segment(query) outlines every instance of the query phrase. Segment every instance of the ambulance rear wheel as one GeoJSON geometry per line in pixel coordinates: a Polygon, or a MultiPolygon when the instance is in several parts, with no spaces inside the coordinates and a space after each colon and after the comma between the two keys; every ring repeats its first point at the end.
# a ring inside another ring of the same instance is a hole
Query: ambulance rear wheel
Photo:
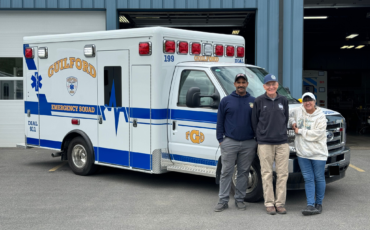
{"type": "Polygon", "coordinates": [[[75,137],[70,143],[68,147],[68,162],[70,167],[75,174],[84,176],[92,174],[96,171],[98,167],[94,163],[94,155],[92,146],[88,145],[85,140],[81,137],[75,137]]]}

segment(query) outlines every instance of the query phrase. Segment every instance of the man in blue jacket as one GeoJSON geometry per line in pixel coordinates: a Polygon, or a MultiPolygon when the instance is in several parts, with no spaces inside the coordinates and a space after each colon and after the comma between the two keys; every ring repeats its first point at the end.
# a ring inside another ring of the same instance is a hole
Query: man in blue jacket
{"type": "Polygon", "coordinates": [[[217,138],[220,144],[221,150],[221,158],[222,166],[219,193],[219,201],[215,208],[215,212],[220,212],[227,208],[228,208],[229,196],[235,164],[237,164],[237,179],[235,193],[235,204],[238,209],[245,210],[246,206],[244,203],[244,199],[246,195],[247,186],[249,171],[251,165],[256,155],[256,142],[254,139],[254,134],[251,122],[252,109],[255,98],[250,95],[246,90],[248,85],[248,79],[246,75],[241,73],[236,75],[234,83],[236,90],[226,97],[223,98],[219,106],[217,122],[217,138]]]}

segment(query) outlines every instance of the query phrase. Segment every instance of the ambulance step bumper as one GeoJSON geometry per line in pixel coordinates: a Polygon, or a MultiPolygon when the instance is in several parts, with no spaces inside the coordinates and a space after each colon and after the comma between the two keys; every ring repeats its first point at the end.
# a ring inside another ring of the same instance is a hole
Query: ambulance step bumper
{"type": "Polygon", "coordinates": [[[215,168],[203,167],[199,166],[187,165],[175,164],[177,165],[168,166],[167,169],[168,171],[172,171],[190,174],[205,176],[210,177],[215,177],[216,175],[216,166],[215,168]]]}

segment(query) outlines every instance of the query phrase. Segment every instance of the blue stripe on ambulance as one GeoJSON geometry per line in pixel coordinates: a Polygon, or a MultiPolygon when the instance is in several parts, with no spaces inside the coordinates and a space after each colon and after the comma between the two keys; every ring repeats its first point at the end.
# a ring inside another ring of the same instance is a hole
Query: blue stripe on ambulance
{"type": "MultiPolygon", "coordinates": [[[[136,118],[158,120],[167,119],[169,114],[172,120],[206,123],[213,124],[217,124],[217,113],[213,112],[203,112],[199,111],[158,109],[138,108],[130,108],[130,118],[136,118]]],[[[126,150],[120,150],[104,148],[99,148],[99,162],[128,166],[128,159],[130,159],[130,166],[132,167],[150,170],[151,159],[151,155],[144,153],[130,152],[130,157],[128,157],[129,152],[126,150]]],[[[119,112],[127,113],[129,109],[125,107],[119,108],[100,106],[78,104],[78,106],[94,107],[95,113],[78,111],[64,111],[52,110],[52,105],[76,106],[76,104],[71,104],[49,103],[44,94],[39,94],[40,108],[40,115],[54,116],[61,117],[58,115],[52,115],[52,111],[59,112],[63,112],[77,114],[103,115],[105,108],[109,110],[114,109],[116,117],[119,117],[119,112]]],[[[213,160],[192,157],[177,155],[172,155],[176,160],[180,161],[214,166],[218,162],[213,160]]],[[[61,142],[49,140],[40,139],[40,147],[44,147],[56,149],[61,149],[61,142]]],[[[32,114],[38,114],[38,102],[25,101],[25,114],[29,109],[32,114]]],[[[38,145],[38,139],[31,138],[27,138],[27,143],[31,144],[38,145]]],[[[216,128],[198,126],[194,126],[179,124],[181,126],[210,129],[216,130],[216,128]]],[[[140,123],[150,125],[166,125],[169,123],[160,123],[162,124],[140,122],[140,123]]],[[[94,119],[92,118],[79,118],[82,119],[94,119]]],[[[128,122],[127,118],[125,117],[126,122],[128,122]]],[[[95,152],[98,150],[94,147],[95,152]]]]}

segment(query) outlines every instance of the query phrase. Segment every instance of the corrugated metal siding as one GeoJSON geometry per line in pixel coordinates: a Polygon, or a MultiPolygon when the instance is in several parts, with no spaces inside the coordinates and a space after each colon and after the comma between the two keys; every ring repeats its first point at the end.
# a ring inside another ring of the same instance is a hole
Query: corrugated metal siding
{"type": "Polygon", "coordinates": [[[10,8],[11,7],[10,0],[0,0],[0,8],[10,8]]]}
{"type": "MultiPolygon", "coordinates": [[[[105,0],[0,0],[0,8],[5,9],[7,8],[12,9],[16,8],[19,9],[47,9],[53,8],[62,9],[105,9],[105,0]]],[[[110,2],[114,2],[119,0],[107,0],[110,2]]],[[[151,0],[144,0],[149,1],[151,0]]]]}
{"type": "Polygon", "coordinates": [[[276,75],[278,74],[278,53],[279,31],[279,2],[275,0],[258,0],[258,7],[256,15],[256,65],[263,67],[269,72],[276,75]]]}
{"type": "Polygon", "coordinates": [[[302,82],[303,60],[303,4],[304,4],[303,0],[284,0],[284,16],[283,21],[284,25],[283,32],[283,75],[284,73],[283,83],[285,87],[289,87],[293,97],[300,98],[302,94],[302,82]]]}
{"type": "Polygon", "coordinates": [[[58,0],[47,0],[47,4],[46,7],[49,8],[58,8],[58,0]]]}
{"type": "Polygon", "coordinates": [[[46,4],[46,0],[35,0],[35,8],[46,8],[47,7],[46,4]]]}
{"type": "Polygon", "coordinates": [[[256,8],[258,0],[0,0],[0,8],[35,8],[40,9],[44,8],[75,9],[102,9],[106,8],[105,2],[109,5],[117,5],[118,9],[167,9],[196,9],[205,8],[203,9],[216,8],[234,9],[243,8],[256,8]]]}

